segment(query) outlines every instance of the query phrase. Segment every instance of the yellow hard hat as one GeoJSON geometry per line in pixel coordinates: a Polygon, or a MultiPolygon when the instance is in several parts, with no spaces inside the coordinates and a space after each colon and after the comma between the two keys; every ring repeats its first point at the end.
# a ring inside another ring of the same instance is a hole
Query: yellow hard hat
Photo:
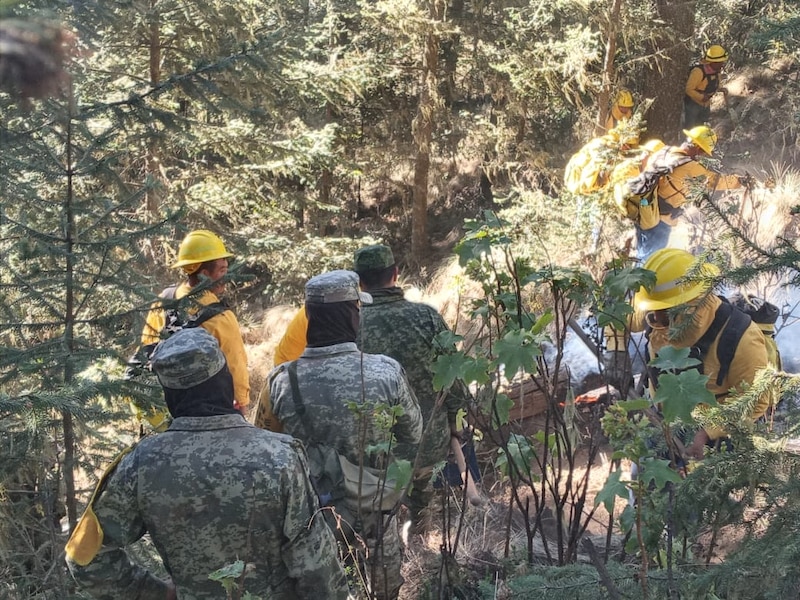
{"type": "Polygon", "coordinates": [[[683,133],[697,146],[710,156],[712,154],[717,142],[717,135],[711,128],[705,125],[700,125],[688,130],[683,130],[683,133]]]}
{"type": "Polygon", "coordinates": [[[658,139],[650,139],[641,145],[641,147],[651,153],[657,152],[659,150],[665,147],[666,145],[662,140],[658,139]]]}
{"type": "Polygon", "coordinates": [[[634,107],[634,101],[632,93],[626,89],[622,89],[618,91],[616,98],[616,104],[620,107],[634,107]]]}
{"type": "Polygon", "coordinates": [[[179,248],[177,262],[172,265],[173,269],[181,267],[188,274],[194,273],[204,262],[225,258],[232,258],[234,255],[227,251],[223,242],[215,233],[205,230],[196,230],[189,233],[183,240],[179,248]]]}
{"type": "MultiPolygon", "coordinates": [[[[710,282],[699,278],[687,279],[687,275],[696,262],[695,256],[684,250],[675,248],[666,248],[654,252],[646,261],[642,268],[655,272],[656,276],[656,285],[650,290],[641,287],[634,297],[634,308],[645,311],[668,309],[686,303],[699,297],[710,289],[710,282]]],[[[719,269],[711,263],[704,263],[700,268],[698,276],[709,278],[719,275],[719,269]]]]}
{"type": "Polygon", "coordinates": [[[705,61],[714,63],[727,62],[729,57],[726,49],[719,45],[711,45],[707,50],[704,57],[705,61]]]}

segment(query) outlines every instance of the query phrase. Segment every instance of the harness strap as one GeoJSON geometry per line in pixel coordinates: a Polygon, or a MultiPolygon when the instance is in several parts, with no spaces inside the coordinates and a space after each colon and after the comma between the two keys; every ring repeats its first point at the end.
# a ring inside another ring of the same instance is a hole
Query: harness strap
{"type": "MultiPolygon", "coordinates": [[[[679,194],[683,194],[682,190],[678,188],[669,176],[677,168],[684,165],[694,159],[688,156],[684,156],[669,165],[669,172],[664,175],[667,182],[674,191],[667,196],[663,196],[659,195],[659,208],[662,209],[661,201],[669,200],[679,194]]],[[[663,214],[669,214],[669,210],[665,213],[662,211],[663,214]]]]}
{"type": "MultiPolygon", "coordinates": [[[[748,315],[730,304],[726,298],[719,296],[722,302],[716,312],[712,323],[703,335],[691,348],[692,354],[702,362],[696,369],[703,374],[703,359],[707,355],[711,345],[719,336],[717,347],[717,357],[719,364],[719,370],[716,380],[716,385],[721,386],[728,373],[738,345],[746,330],[752,321],[748,315]]],[[[659,370],[654,367],[648,367],[648,376],[657,388],[659,370]]],[[[649,340],[652,329],[648,325],[645,332],[646,343],[649,347],[649,340]]],[[[645,347],[648,357],[650,348],[645,347]]]]}
{"type": "Polygon", "coordinates": [[[289,378],[296,415],[300,418],[306,431],[309,440],[316,440],[313,427],[308,421],[301,418],[306,414],[306,409],[301,396],[297,374],[297,360],[290,361],[287,371],[289,378]]]}

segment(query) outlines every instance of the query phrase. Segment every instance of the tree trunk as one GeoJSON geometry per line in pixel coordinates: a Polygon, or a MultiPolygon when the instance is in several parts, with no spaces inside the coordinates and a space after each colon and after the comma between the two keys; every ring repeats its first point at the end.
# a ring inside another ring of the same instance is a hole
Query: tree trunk
{"type": "Polygon", "coordinates": [[[611,0],[611,8],[608,20],[606,32],[606,46],[602,76],[603,80],[601,89],[598,98],[599,109],[598,112],[598,119],[595,129],[595,134],[600,135],[605,132],[605,124],[608,116],[612,85],[617,81],[614,65],[614,58],[616,53],[617,41],[617,27],[620,20],[620,16],[622,0],[611,0]]]}
{"type": "MultiPolygon", "coordinates": [[[[65,295],[63,351],[67,357],[71,357],[74,351],[75,288],[74,269],[74,259],[75,216],[73,209],[74,171],[72,141],[72,107],[74,103],[74,95],[70,89],[70,101],[67,113],[66,134],[66,191],[63,204],[64,220],[64,254],[66,258],[65,275],[65,295]]],[[[65,488],[65,502],[70,531],[76,527],[78,520],[77,500],[75,480],[75,471],[77,464],[75,458],[76,442],[72,416],[68,411],[62,411],[62,419],[64,454],[64,464],[63,473],[65,488]]],[[[74,374],[70,358],[65,361],[63,374],[65,387],[71,385],[74,374]]]]}
{"type": "Polygon", "coordinates": [[[694,29],[694,13],[696,6],[696,0],[657,0],[656,5],[657,17],[664,21],[664,27],[656,31],[657,35],[651,49],[654,57],[644,75],[643,89],[652,91],[655,95],[654,101],[647,115],[648,137],[657,137],[670,144],[679,143],[682,137],[681,130],[684,89],[692,56],[686,42],[692,38],[694,29]]]}
{"type": "MultiPolygon", "coordinates": [[[[443,62],[442,69],[442,87],[443,103],[445,107],[452,108],[453,103],[457,100],[456,87],[456,79],[455,79],[460,50],[460,44],[461,36],[457,33],[450,33],[441,43],[441,53],[443,62]]],[[[449,20],[456,23],[460,22],[464,16],[464,0],[452,0],[449,10],[449,20]]]]}
{"type": "MultiPolygon", "coordinates": [[[[415,262],[421,263],[425,257],[429,246],[427,231],[428,185],[434,116],[438,103],[437,84],[438,86],[439,36],[432,27],[425,36],[425,50],[423,59],[422,80],[417,112],[413,125],[413,132],[417,150],[415,162],[412,208],[412,257],[415,262]]],[[[441,21],[444,14],[444,2],[440,0],[431,0],[430,15],[433,21],[441,21]]]]}
{"type": "MultiPolygon", "coordinates": [[[[161,48],[160,43],[160,27],[158,14],[155,5],[158,0],[151,0],[150,6],[151,20],[149,27],[149,70],[150,86],[156,86],[160,81],[161,48]]],[[[160,179],[160,171],[157,150],[155,142],[149,142],[147,147],[146,168],[147,174],[155,180],[160,179]]],[[[147,190],[145,199],[147,213],[154,214],[160,209],[160,193],[158,187],[152,187],[147,190]]]]}

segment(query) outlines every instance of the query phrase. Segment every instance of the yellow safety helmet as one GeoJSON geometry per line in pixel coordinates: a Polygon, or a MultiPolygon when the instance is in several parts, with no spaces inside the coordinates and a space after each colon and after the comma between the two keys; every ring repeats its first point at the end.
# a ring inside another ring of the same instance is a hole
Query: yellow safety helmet
{"type": "Polygon", "coordinates": [[[650,153],[653,153],[665,147],[666,145],[662,140],[653,138],[647,141],[641,145],[642,148],[650,153]]]}
{"type": "Polygon", "coordinates": [[[687,275],[696,262],[695,256],[685,250],[674,248],[666,248],[654,252],[644,264],[642,268],[655,272],[656,276],[656,285],[651,289],[640,288],[634,297],[634,309],[644,311],[668,309],[686,303],[699,297],[710,289],[709,278],[719,275],[719,269],[711,263],[705,263],[700,267],[697,278],[687,279],[687,275]]]}
{"type": "Polygon", "coordinates": [[[712,154],[717,142],[717,135],[711,128],[705,125],[700,125],[688,130],[682,130],[689,140],[704,151],[709,156],[712,154]]]}
{"type": "Polygon", "coordinates": [[[187,274],[191,274],[198,270],[201,264],[205,262],[225,258],[233,258],[233,254],[228,252],[222,240],[215,234],[207,230],[196,230],[189,233],[183,240],[179,248],[177,262],[172,265],[173,268],[182,268],[187,274]]]}
{"type": "Polygon", "coordinates": [[[704,57],[704,61],[715,63],[723,63],[728,61],[729,56],[727,50],[719,45],[711,45],[707,50],[704,57]]]}
{"type": "Polygon", "coordinates": [[[632,108],[634,105],[634,101],[632,93],[626,89],[622,89],[618,91],[616,98],[616,104],[620,107],[625,107],[632,108]]]}

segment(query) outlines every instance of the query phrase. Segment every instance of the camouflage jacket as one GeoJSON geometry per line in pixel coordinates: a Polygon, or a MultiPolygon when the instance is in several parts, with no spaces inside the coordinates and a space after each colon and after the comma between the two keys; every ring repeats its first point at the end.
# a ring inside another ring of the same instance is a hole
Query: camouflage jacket
{"type": "Polygon", "coordinates": [[[305,454],[300,444],[290,437],[261,430],[247,423],[239,414],[210,417],[184,417],[176,419],[165,433],[145,439],[121,460],[91,504],[102,531],[102,548],[84,567],[67,558],[73,577],[98,598],[164,598],[167,584],[130,560],[124,548],[148,532],[182,599],[214,599],[226,596],[220,583],[208,579],[209,574],[240,559],[248,566],[242,589],[263,598],[287,600],[301,598],[347,598],[348,590],[332,533],[319,513],[317,499],[309,481],[305,454]]]}
{"type": "Polygon", "coordinates": [[[432,368],[436,353],[434,338],[440,333],[449,329],[440,314],[430,306],[405,300],[402,290],[398,287],[368,291],[373,296],[373,304],[361,306],[360,347],[364,352],[385,354],[396,360],[405,368],[409,382],[417,397],[428,432],[421,443],[422,465],[429,465],[445,458],[449,447],[449,423],[453,423],[458,409],[466,407],[468,391],[463,382],[457,381],[446,393],[443,405],[429,425],[438,394],[434,389],[432,368]]]}
{"type": "MultiPolygon", "coordinates": [[[[288,372],[289,363],[285,363],[274,369],[270,375],[270,393],[274,413],[284,426],[285,431],[307,443],[316,442],[329,446],[355,464],[359,464],[363,450],[369,446],[387,441],[388,433],[377,421],[374,406],[392,407],[399,406],[402,410],[391,429],[397,441],[393,455],[413,461],[422,431],[422,420],[418,403],[407,381],[402,367],[390,357],[361,353],[355,343],[350,342],[315,348],[307,348],[297,362],[297,376],[299,389],[305,409],[302,415],[298,415],[288,372]],[[359,436],[359,427],[362,421],[358,415],[358,404],[371,407],[365,411],[363,435],[359,436]]],[[[380,467],[363,453],[364,464],[380,467]]]]}

